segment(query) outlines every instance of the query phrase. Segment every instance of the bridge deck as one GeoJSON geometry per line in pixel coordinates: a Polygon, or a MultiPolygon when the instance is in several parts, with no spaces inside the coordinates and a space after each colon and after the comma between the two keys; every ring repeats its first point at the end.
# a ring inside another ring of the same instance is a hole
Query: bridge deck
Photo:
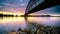
{"type": "Polygon", "coordinates": [[[36,12],[44,9],[52,7],[58,5],[60,5],[60,1],[58,0],[52,1],[54,0],[46,0],[46,1],[33,8],[33,9],[29,11],[28,10],[26,14],[25,12],[25,15],[29,15],[28,14],[36,12]]]}

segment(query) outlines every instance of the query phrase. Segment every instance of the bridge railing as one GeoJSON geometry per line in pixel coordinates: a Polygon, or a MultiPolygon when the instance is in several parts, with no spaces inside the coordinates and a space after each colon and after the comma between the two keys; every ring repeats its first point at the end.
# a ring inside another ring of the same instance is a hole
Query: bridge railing
{"type": "Polygon", "coordinates": [[[31,10],[35,7],[39,5],[40,4],[46,0],[30,0],[26,9],[26,12],[25,13],[31,10]]]}

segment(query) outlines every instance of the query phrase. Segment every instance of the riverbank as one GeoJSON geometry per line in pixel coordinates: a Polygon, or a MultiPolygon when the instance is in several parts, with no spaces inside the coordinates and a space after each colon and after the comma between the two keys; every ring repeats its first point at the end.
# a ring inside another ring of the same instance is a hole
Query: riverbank
{"type": "Polygon", "coordinates": [[[17,31],[13,30],[7,33],[10,34],[14,34],[12,33],[17,34],[59,34],[60,32],[60,27],[57,27],[45,26],[35,23],[28,23],[28,27],[26,29],[25,27],[23,31],[21,28],[17,28],[19,29],[17,31]]]}

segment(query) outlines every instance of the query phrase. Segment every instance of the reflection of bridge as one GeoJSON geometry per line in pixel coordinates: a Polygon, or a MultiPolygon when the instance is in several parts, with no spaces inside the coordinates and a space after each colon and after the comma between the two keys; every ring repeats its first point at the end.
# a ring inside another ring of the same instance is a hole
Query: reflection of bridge
{"type": "Polygon", "coordinates": [[[30,0],[26,9],[25,15],[27,15],[31,13],[36,12],[40,10],[41,10],[52,7],[53,6],[59,5],[60,4],[60,0],[30,0]]]}

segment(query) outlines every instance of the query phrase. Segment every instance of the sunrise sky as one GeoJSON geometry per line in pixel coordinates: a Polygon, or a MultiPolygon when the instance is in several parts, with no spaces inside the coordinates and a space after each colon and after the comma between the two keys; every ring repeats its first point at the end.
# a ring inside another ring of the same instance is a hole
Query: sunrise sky
{"type": "Polygon", "coordinates": [[[6,12],[19,13],[24,13],[25,11],[26,5],[27,7],[28,0],[0,0],[0,12],[6,12]]]}
{"type": "MultiPolygon", "coordinates": [[[[26,7],[29,1],[30,0],[0,0],[0,12],[7,12],[11,13],[9,12],[16,13],[20,13],[18,14],[23,13],[24,15],[26,7]]],[[[49,8],[48,8],[44,10],[34,13],[32,14],[60,14],[60,5],[56,6],[53,7],[49,8]]]]}

